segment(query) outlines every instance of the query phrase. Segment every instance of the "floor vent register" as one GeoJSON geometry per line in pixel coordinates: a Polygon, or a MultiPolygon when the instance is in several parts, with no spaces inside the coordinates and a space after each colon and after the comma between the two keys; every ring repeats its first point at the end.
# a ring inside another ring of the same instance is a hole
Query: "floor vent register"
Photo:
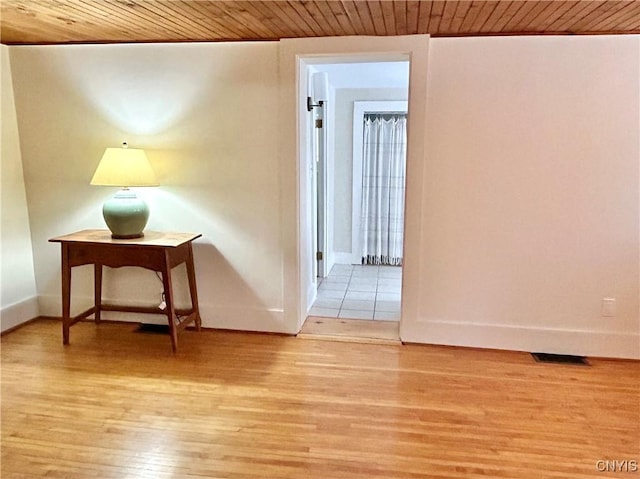
{"type": "Polygon", "coordinates": [[[583,366],[590,366],[586,358],[582,356],[578,356],[558,354],[538,353],[531,353],[536,362],[558,364],[576,365],[583,366]]]}

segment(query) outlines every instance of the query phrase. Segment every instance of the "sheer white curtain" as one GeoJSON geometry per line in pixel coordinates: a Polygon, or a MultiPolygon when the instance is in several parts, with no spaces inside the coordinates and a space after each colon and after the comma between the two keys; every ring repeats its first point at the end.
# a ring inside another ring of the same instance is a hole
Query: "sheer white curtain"
{"type": "Polygon", "coordinates": [[[402,265],[405,186],[406,158],[406,114],[367,113],[364,118],[363,182],[361,219],[362,259],[363,264],[402,265]]]}

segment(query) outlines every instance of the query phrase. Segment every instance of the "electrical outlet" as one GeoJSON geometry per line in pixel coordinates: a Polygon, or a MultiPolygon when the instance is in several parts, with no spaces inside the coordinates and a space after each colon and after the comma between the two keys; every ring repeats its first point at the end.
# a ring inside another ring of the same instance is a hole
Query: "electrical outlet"
{"type": "Polygon", "coordinates": [[[616,316],[617,311],[616,310],[616,298],[602,298],[602,317],[612,317],[616,316]]]}

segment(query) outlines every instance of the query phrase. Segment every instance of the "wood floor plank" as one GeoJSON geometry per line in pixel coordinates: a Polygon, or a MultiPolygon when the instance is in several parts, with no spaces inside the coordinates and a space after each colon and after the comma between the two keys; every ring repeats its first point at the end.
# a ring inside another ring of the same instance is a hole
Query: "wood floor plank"
{"type": "Polygon", "coordinates": [[[289,336],[213,331],[182,331],[180,350],[173,356],[165,335],[135,332],[136,325],[105,322],[99,325],[88,322],[74,326],[69,347],[61,346],[61,327],[57,321],[38,320],[1,338],[2,478],[213,478],[340,479],[381,478],[567,478],[637,477],[637,472],[600,473],[598,460],[639,461],[640,449],[640,362],[590,359],[591,367],[537,363],[526,353],[419,345],[364,344],[305,340],[289,336]]]}
{"type": "Polygon", "coordinates": [[[315,337],[320,336],[329,336],[333,338],[340,338],[363,342],[367,340],[383,340],[398,344],[400,343],[399,336],[399,321],[364,320],[333,318],[310,316],[306,320],[299,335],[315,337]]]}

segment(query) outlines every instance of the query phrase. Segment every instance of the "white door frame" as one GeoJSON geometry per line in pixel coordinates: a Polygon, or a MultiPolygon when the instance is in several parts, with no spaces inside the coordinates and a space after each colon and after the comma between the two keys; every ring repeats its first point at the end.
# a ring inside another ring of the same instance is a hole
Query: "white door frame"
{"type": "Polygon", "coordinates": [[[411,115],[408,128],[404,253],[406,261],[403,271],[402,312],[400,326],[400,338],[403,334],[403,323],[417,321],[420,284],[420,260],[423,172],[425,160],[428,49],[429,35],[412,35],[384,37],[330,37],[281,40],[279,44],[280,99],[278,114],[279,125],[281,238],[283,272],[282,282],[285,329],[293,334],[299,332],[309,310],[308,289],[309,267],[308,260],[311,256],[307,215],[309,198],[305,149],[308,140],[306,126],[309,116],[306,111],[306,84],[302,83],[305,61],[335,63],[337,57],[348,57],[345,61],[410,61],[409,108],[411,115]]]}
{"type": "MultiPolygon", "coordinates": [[[[329,99],[318,105],[315,97],[313,75],[318,71],[308,64],[302,76],[301,84],[307,85],[306,95],[311,98],[312,109],[306,113],[311,117],[310,121],[305,122],[308,134],[309,144],[305,149],[307,155],[312,155],[305,162],[313,173],[309,185],[313,190],[311,206],[313,213],[312,223],[313,233],[313,255],[320,254],[322,259],[316,259],[313,265],[313,272],[314,284],[317,284],[317,278],[325,278],[328,273],[329,245],[328,241],[332,233],[328,220],[328,207],[327,201],[328,193],[328,152],[327,148],[328,116],[327,111],[330,104],[329,99]],[[319,119],[321,123],[320,128],[315,124],[319,119]]],[[[309,302],[316,298],[314,293],[310,291],[309,302]]]]}
{"type": "Polygon", "coordinates": [[[352,193],[352,237],[351,260],[351,264],[360,264],[362,259],[360,226],[361,222],[362,194],[362,178],[364,118],[366,113],[383,112],[407,113],[408,109],[408,101],[354,101],[353,124],[353,160],[352,193]]]}
{"type": "Polygon", "coordinates": [[[327,136],[328,124],[326,111],[328,102],[324,102],[324,105],[317,110],[313,115],[316,120],[321,120],[321,126],[314,125],[314,136],[316,144],[316,197],[316,220],[317,252],[322,256],[317,261],[317,277],[323,278],[328,275],[328,252],[329,246],[328,242],[329,232],[327,194],[328,189],[327,174],[328,163],[327,140],[327,136]]]}

